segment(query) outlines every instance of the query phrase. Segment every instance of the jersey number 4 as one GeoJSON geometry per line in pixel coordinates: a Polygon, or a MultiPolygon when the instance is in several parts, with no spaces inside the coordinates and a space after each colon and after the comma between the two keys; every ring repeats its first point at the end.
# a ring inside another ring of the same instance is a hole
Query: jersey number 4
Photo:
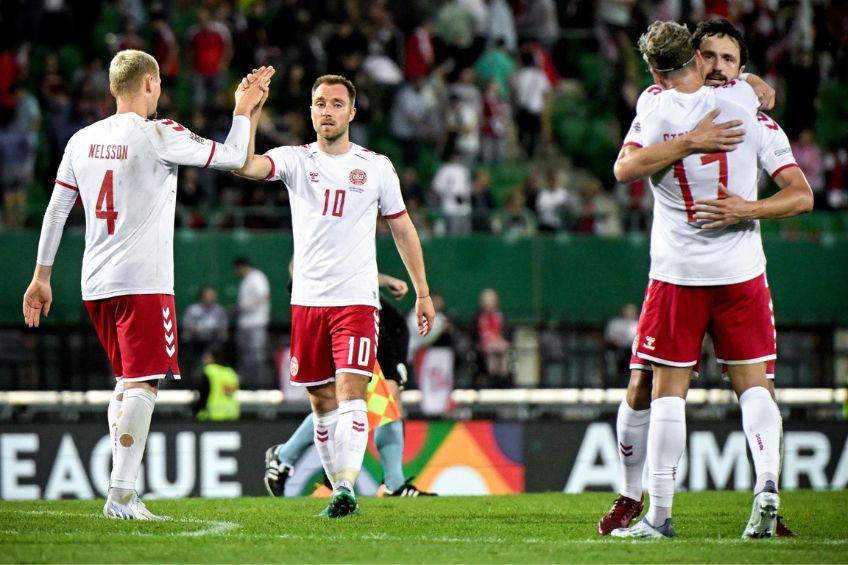
{"type": "Polygon", "coordinates": [[[114,208],[113,185],[113,170],[107,170],[101,185],[97,200],[95,211],[95,217],[99,219],[106,220],[108,233],[109,235],[113,235],[115,231],[115,224],[118,214],[114,208]]]}
{"type": "MultiPolygon", "coordinates": [[[[674,163],[674,176],[680,186],[687,214],[687,221],[693,224],[696,220],[696,213],[694,208],[695,204],[683,162],[684,161],[680,160],[674,163]]],[[[728,170],[727,155],[725,152],[702,155],[701,160],[702,165],[707,165],[714,162],[718,162],[719,166],[719,182],[726,188],[728,185],[728,170]]],[[[718,189],[717,194],[717,199],[722,199],[726,196],[718,189]]]]}

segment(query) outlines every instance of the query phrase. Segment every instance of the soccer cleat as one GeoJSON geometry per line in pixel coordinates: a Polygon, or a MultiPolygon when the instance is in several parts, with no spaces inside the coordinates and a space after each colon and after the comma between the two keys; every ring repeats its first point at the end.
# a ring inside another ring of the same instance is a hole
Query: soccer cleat
{"type": "Polygon", "coordinates": [[[351,491],[345,487],[341,487],[335,491],[331,501],[325,509],[320,512],[319,516],[333,518],[339,518],[350,515],[358,515],[360,511],[355,497],[351,491]]]}
{"type": "Polygon", "coordinates": [[[171,519],[167,516],[158,516],[149,511],[135,492],[127,504],[122,504],[108,497],[103,509],[104,516],[111,519],[132,519],[154,521],[165,521],[171,519]]]}
{"type": "Polygon", "coordinates": [[[600,535],[609,535],[613,530],[629,527],[632,520],[640,515],[644,506],[643,497],[637,500],[621,495],[613,502],[612,506],[609,510],[598,523],[598,531],[600,535]]]}
{"type": "Polygon", "coordinates": [[[756,495],[754,498],[751,515],[742,535],[742,539],[750,539],[769,538],[775,535],[776,524],[778,519],[777,513],[779,509],[779,496],[776,491],[776,487],[772,481],[767,481],[765,489],[756,495]]]}
{"type": "Polygon", "coordinates": [[[405,497],[434,496],[438,494],[420,490],[416,486],[412,484],[412,479],[415,477],[409,477],[406,481],[400,488],[393,492],[386,487],[383,491],[384,496],[405,497]]]}
{"type": "Polygon", "coordinates": [[[783,517],[779,515],[777,517],[774,535],[776,537],[797,537],[797,535],[783,523],[783,517]]]}
{"type": "Polygon", "coordinates": [[[634,538],[672,538],[676,536],[672,525],[672,519],[668,518],[661,526],[655,527],[648,522],[646,517],[632,526],[625,528],[619,528],[612,531],[610,535],[613,537],[634,538]]]}
{"type": "Polygon", "coordinates": [[[279,462],[278,456],[282,443],[268,448],[265,454],[265,466],[264,483],[267,491],[271,496],[280,497],[284,496],[284,490],[286,481],[294,473],[294,466],[279,462]]]}

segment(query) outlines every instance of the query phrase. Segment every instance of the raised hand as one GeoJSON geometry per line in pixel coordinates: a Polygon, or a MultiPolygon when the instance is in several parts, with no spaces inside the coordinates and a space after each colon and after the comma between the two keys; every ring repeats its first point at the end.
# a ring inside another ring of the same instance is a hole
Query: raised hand
{"type": "Polygon", "coordinates": [[[243,78],[235,92],[235,113],[250,115],[256,108],[261,106],[267,99],[271,78],[275,74],[275,69],[270,66],[262,66],[243,78]]]}
{"type": "Polygon", "coordinates": [[[691,141],[695,143],[695,153],[712,153],[733,151],[744,138],[745,131],[737,128],[743,124],[741,120],[732,120],[716,124],[713,120],[721,113],[716,109],[708,113],[688,135],[691,141]]]}

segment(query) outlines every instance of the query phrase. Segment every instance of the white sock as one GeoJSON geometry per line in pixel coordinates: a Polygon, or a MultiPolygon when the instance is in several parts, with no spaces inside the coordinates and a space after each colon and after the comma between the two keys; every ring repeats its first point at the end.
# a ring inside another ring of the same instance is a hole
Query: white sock
{"type": "Polygon", "coordinates": [[[649,523],[656,527],[661,526],[670,517],[675,486],[675,481],[678,462],[685,448],[686,438],[685,399],[677,397],[662,397],[651,402],[650,426],[648,434],[647,455],[649,471],[648,488],[650,499],[650,507],[646,517],[649,523]]]}
{"type": "Polygon", "coordinates": [[[110,398],[107,411],[107,419],[110,435],[112,442],[112,457],[113,465],[116,455],[116,441],[117,443],[116,429],[117,421],[119,417],[123,399],[124,385],[123,379],[117,379],[115,388],[110,398]]]}
{"type": "Polygon", "coordinates": [[[339,482],[333,486],[350,488],[351,492],[360,473],[368,440],[368,425],[366,401],[362,399],[339,401],[339,417],[335,435],[336,445],[336,475],[339,482]]]}
{"type": "Polygon", "coordinates": [[[314,437],[314,441],[321,461],[328,478],[334,488],[336,484],[336,468],[335,463],[336,451],[335,440],[336,430],[339,414],[339,410],[335,410],[322,414],[313,413],[314,437]]]}
{"type": "Polygon", "coordinates": [[[621,479],[620,494],[638,501],[643,495],[643,486],[642,481],[647,451],[648,434],[651,410],[633,410],[624,399],[619,406],[616,429],[619,454],[621,479]]]}
{"type": "Polygon", "coordinates": [[[136,481],[141,462],[143,456],[156,399],[156,395],[151,391],[141,388],[131,388],[124,391],[120,415],[116,422],[116,434],[115,455],[110,484],[114,492],[109,493],[120,502],[125,503],[135,488],[136,481]]]}
{"type": "Polygon", "coordinates": [[[763,387],[752,387],[744,392],[739,399],[742,416],[743,429],[748,441],[752,456],[756,478],[754,493],[759,493],[766,487],[766,481],[771,480],[777,488],[780,468],[780,449],[782,425],[778,408],[768,391],[763,387]]]}

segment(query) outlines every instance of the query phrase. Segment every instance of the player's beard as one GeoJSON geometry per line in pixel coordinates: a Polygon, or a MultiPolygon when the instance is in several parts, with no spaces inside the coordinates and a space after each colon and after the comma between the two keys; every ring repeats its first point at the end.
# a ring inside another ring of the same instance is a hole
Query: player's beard
{"type": "Polygon", "coordinates": [[[725,77],[723,73],[719,72],[713,72],[706,76],[705,81],[707,85],[712,86],[720,86],[726,84],[728,81],[727,77],[725,77]]]}
{"type": "MultiPolygon", "coordinates": [[[[346,134],[348,131],[348,125],[341,126],[340,124],[333,132],[328,135],[323,135],[325,141],[331,145],[333,144],[346,134]]],[[[317,133],[320,135],[321,127],[319,126],[317,133]]]]}

